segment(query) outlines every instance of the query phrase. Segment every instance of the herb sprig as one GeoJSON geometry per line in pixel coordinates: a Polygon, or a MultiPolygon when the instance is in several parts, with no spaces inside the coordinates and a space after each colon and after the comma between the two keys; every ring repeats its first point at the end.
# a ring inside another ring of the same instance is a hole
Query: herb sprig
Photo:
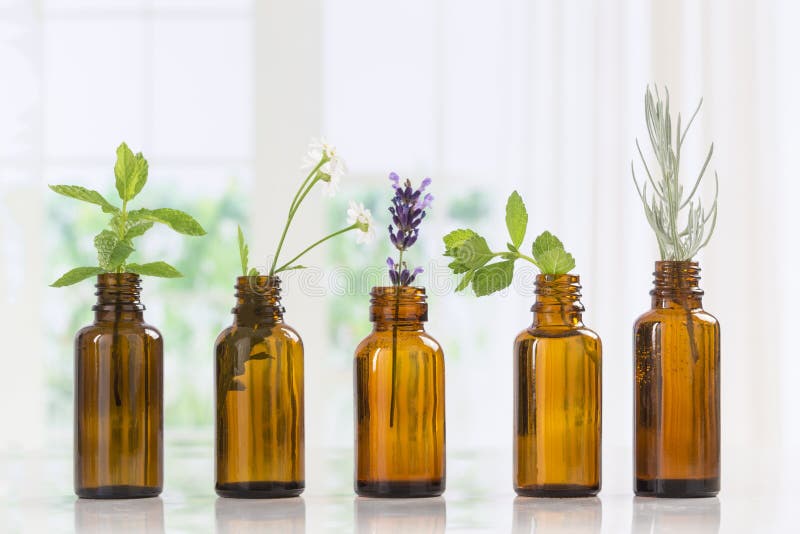
{"type": "Polygon", "coordinates": [[[149,166],[141,152],[134,154],[124,142],[117,148],[117,158],[114,168],[116,190],[122,202],[119,208],[103,197],[99,192],[76,185],[49,185],[50,189],[59,194],[99,206],[102,211],[111,216],[107,227],[94,237],[94,244],[97,251],[98,266],[76,268],[69,271],[53,283],[51,287],[61,287],[71,285],[98,274],[131,272],[142,275],[171,278],[183,276],[177,269],[165,262],[159,261],[141,264],[127,261],[129,257],[135,250],[133,240],[142,236],[157,223],[165,225],[182,234],[193,236],[205,235],[205,231],[197,221],[185,212],[169,208],[128,210],[128,203],[140,193],[147,182],[149,166]]]}
{"type": "Polygon", "coordinates": [[[506,206],[506,225],[509,235],[507,250],[498,252],[492,251],[487,244],[486,239],[470,229],[457,229],[444,236],[445,251],[444,255],[453,259],[448,266],[455,274],[464,274],[456,289],[457,293],[471,286],[476,296],[484,296],[502,290],[510,285],[513,277],[514,265],[517,260],[523,260],[534,265],[544,274],[566,274],[575,267],[575,261],[572,255],[566,251],[561,241],[551,233],[546,231],[539,235],[532,244],[531,251],[532,257],[520,252],[527,231],[528,217],[527,211],[521,196],[515,191],[509,196],[506,206]],[[498,257],[501,261],[491,262],[498,257]]]}
{"type": "Polygon", "coordinates": [[[712,143],[697,177],[690,191],[684,196],[685,190],[679,179],[682,146],[689,129],[702,106],[702,98],[685,128],[681,129],[681,114],[677,115],[677,126],[673,140],[668,89],[665,88],[665,98],[663,102],[657,88],[654,96],[648,86],[645,96],[645,114],[650,143],[657,160],[660,174],[653,176],[637,139],[636,148],[647,177],[640,185],[631,161],[631,173],[648,221],[655,233],[662,260],[681,261],[691,260],[699,250],[707,245],[715,229],[717,217],[718,177],[715,171],[715,188],[714,199],[710,209],[706,210],[700,200],[695,198],[712,156],[714,147],[712,143]],[[681,229],[680,219],[686,220],[681,229]]]}
{"type": "MultiPolygon", "coordinates": [[[[310,144],[303,166],[306,169],[310,169],[290,203],[288,215],[269,269],[267,272],[269,276],[275,276],[282,272],[307,268],[296,263],[302,256],[323,243],[342,234],[352,231],[357,231],[356,241],[360,243],[369,243],[374,237],[374,222],[370,211],[361,204],[351,201],[346,215],[346,226],[319,239],[281,265],[278,261],[290,227],[302,203],[310,192],[317,184],[321,185],[323,194],[327,196],[335,196],[340,182],[346,171],[346,165],[333,146],[321,139],[310,144]]],[[[238,237],[243,276],[257,276],[261,273],[255,268],[248,268],[247,263],[248,248],[240,227],[238,237]]]]}

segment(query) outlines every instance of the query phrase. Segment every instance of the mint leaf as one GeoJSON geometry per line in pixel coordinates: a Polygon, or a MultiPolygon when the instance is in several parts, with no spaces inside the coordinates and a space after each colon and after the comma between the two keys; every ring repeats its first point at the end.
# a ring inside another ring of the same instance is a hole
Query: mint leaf
{"type": "Polygon", "coordinates": [[[509,196],[506,207],[506,225],[512,242],[514,247],[519,247],[522,243],[524,239],[528,222],[528,215],[523,201],[520,195],[515,191],[509,196]]]}
{"type": "Polygon", "coordinates": [[[575,267],[575,261],[572,255],[566,252],[562,242],[550,232],[546,231],[537,237],[532,247],[533,256],[537,263],[543,274],[566,274],[575,267]]]}
{"type": "Polygon", "coordinates": [[[117,149],[117,160],[114,168],[116,180],[116,188],[121,199],[127,201],[133,199],[142,189],[147,181],[148,169],[148,164],[141,152],[134,154],[124,141],[117,149]]]}
{"type": "Polygon", "coordinates": [[[448,254],[449,251],[461,245],[470,238],[479,236],[478,234],[471,230],[465,229],[457,229],[444,236],[443,239],[446,249],[445,255],[449,256],[453,254],[448,254]]]}
{"type": "Polygon", "coordinates": [[[139,264],[131,263],[127,265],[127,271],[141,275],[154,276],[158,277],[171,278],[182,277],[182,274],[176,269],[170,265],[162,261],[143,264],[139,264]]]}
{"type": "Polygon", "coordinates": [[[81,267],[70,270],[53,283],[52,282],[51,287],[62,287],[71,285],[96,275],[104,273],[106,271],[99,267],[81,267]]]}
{"type": "Polygon", "coordinates": [[[494,255],[489,248],[484,238],[476,234],[474,236],[467,239],[450,251],[455,260],[448,265],[456,274],[470,270],[476,269],[486,264],[494,255]]]}
{"type": "Polygon", "coordinates": [[[156,210],[141,209],[132,211],[128,213],[128,218],[133,221],[143,220],[155,222],[167,225],[174,230],[185,235],[198,236],[207,234],[202,227],[195,219],[188,214],[179,210],[168,208],[154,209],[156,210]]]}
{"type": "Polygon", "coordinates": [[[514,260],[509,260],[491,264],[480,268],[475,271],[472,280],[472,287],[476,296],[484,296],[503,289],[509,286],[513,278],[514,264],[514,260]]]}
{"type": "Polygon", "coordinates": [[[119,209],[106,200],[99,192],[79,186],[69,185],[49,185],[48,187],[53,191],[64,196],[94,204],[100,206],[105,213],[117,213],[119,209]]]}
{"type": "Polygon", "coordinates": [[[249,268],[251,269],[247,272],[247,276],[259,276],[259,273],[257,269],[255,268],[249,268]]]}
{"type": "Polygon", "coordinates": [[[153,222],[143,221],[129,221],[126,226],[127,226],[127,230],[125,232],[125,239],[129,240],[142,235],[151,228],[154,224],[153,222]]]}
{"type": "Polygon", "coordinates": [[[98,255],[98,264],[106,271],[114,271],[123,264],[127,258],[135,249],[130,242],[126,240],[120,240],[117,235],[109,230],[104,230],[95,237],[94,242],[98,255]]]}
{"type": "Polygon", "coordinates": [[[248,264],[248,256],[249,250],[244,238],[243,232],[241,226],[237,225],[238,233],[238,241],[240,257],[241,264],[243,276],[247,276],[248,270],[247,266],[248,264]]]}

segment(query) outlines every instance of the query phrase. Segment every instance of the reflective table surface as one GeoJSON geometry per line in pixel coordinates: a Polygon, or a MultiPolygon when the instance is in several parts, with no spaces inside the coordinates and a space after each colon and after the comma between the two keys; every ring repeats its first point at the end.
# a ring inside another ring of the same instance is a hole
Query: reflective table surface
{"type": "Polygon", "coordinates": [[[798,496],[790,493],[763,494],[724,487],[718,498],[681,500],[637,498],[621,482],[620,473],[611,473],[611,488],[606,484],[598,497],[581,499],[539,499],[516,497],[511,487],[507,457],[499,452],[452,451],[448,456],[448,487],[443,497],[407,500],[381,500],[356,497],[352,490],[352,460],[350,451],[308,451],[307,473],[317,473],[307,480],[307,491],[299,498],[275,500],[220,499],[213,493],[213,458],[209,444],[172,444],[167,447],[165,491],[159,498],[132,500],[81,500],[72,493],[71,457],[63,451],[56,454],[5,454],[0,461],[0,532],[66,532],[89,533],[122,532],[192,532],[233,533],[256,532],[307,533],[386,533],[501,532],[551,534],[600,533],[655,533],[800,532],[794,513],[798,496]]]}

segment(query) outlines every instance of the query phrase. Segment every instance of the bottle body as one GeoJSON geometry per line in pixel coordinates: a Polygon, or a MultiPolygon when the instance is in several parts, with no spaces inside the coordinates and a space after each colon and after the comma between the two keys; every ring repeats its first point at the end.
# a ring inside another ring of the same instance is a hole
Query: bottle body
{"type": "Polygon", "coordinates": [[[376,329],[358,345],[354,360],[355,428],[355,492],[361,496],[384,497],[427,497],[441,495],[445,488],[445,400],[444,355],[438,343],[423,330],[422,323],[427,317],[427,309],[424,303],[424,288],[399,287],[373,288],[372,314],[376,329]]]}
{"type": "Polygon", "coordinates": [[[601,486],[602,352],[600,338],[579,321],[583,309],[578,300],[578,277],[571,275],[538,275],[537,280],[537,302],[533,305],[534,324],[516,337],[514,348],[514,488],[519,495],[541,497],[576,497],[597,495],[601,486]]]}
{"type": "Polygon", "coordinates": [[[701,308],[702,291],[697,287],[699,268],[695,262],[656,262],[656,287],[653,291],[653,308],[638,319],[634,327],[635,387],[634,409],[635,491],[637,495],[663,497],[708,497],[718,494],[720,485],[720,329],[717,320],[701,308]]]}
{"type": "Polygon", "coordinates": [[[139,280],[135,274],[99,274],[95,323],[77,332],[75,344],[74,483],[76,495],[85,498],[132,498],[157,496],[161,493],[163,482],[163,341],[159,331],[143,322],[143,306],[138,302],[139,280]]]}
{"type": "Polygon", "coordinates": [[[234,324],[219,335],[215,346],[216,420],[216,492],[222,497],[253,498],[291,497],[301,494],[305,487],[304,456],[304,359],[302,340],[295,330],[283,322],[283,309],[279,303],[279,281],[265,277],[240,277],[237,287],[239,302],[234,310],[236,317],[234,324]]]}

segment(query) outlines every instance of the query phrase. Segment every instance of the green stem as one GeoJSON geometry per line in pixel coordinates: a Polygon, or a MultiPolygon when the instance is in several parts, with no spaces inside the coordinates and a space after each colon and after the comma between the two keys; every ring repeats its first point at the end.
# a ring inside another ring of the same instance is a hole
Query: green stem
{"type": "Polygon", "coordinates": [[[529,262],[535,266],[541,271],[542,271],[542,269],[540,265],[532,258],[521,253],[517,252],[518,257],[529,262]]]}
{"type": "Polygon", "coordinates": [[[286,223],[283,229],[275,255],[269,273],[271,277],[276,273],[275,268],[290,225],[299,206],[318,180],[317,172],[327,159],[323,157],[317,165],[312,169],[303,182],[294,197],[292,201],[286,223]],[[312,180],[310,184],[308,180],[312,180]]]}
{"type": "MultiPolygon", "coordinates": [[[[395,407],[396,385],[397,348],[397,317],[399,314],[400,284],[398,280],[395,302],[394,317],[392,336],[392,385],[390,401],[390,427],[392,427],[394,422],[395,407]]],[[[402,271],[403,267],[403,250],[400,250],[398,261],[399,270],[402,271]]]]}
{"type": "Polygon", "coordinates": [[[292,263],[293,263],[312,249],[330,239],[339,235],[359,227],[359,223],[354,223],[354,224],[326,236],[312,244],[290,260],[277,269],[272,269],[270,273],[272,275],[279,273],[290,267],[292,263]]]}

